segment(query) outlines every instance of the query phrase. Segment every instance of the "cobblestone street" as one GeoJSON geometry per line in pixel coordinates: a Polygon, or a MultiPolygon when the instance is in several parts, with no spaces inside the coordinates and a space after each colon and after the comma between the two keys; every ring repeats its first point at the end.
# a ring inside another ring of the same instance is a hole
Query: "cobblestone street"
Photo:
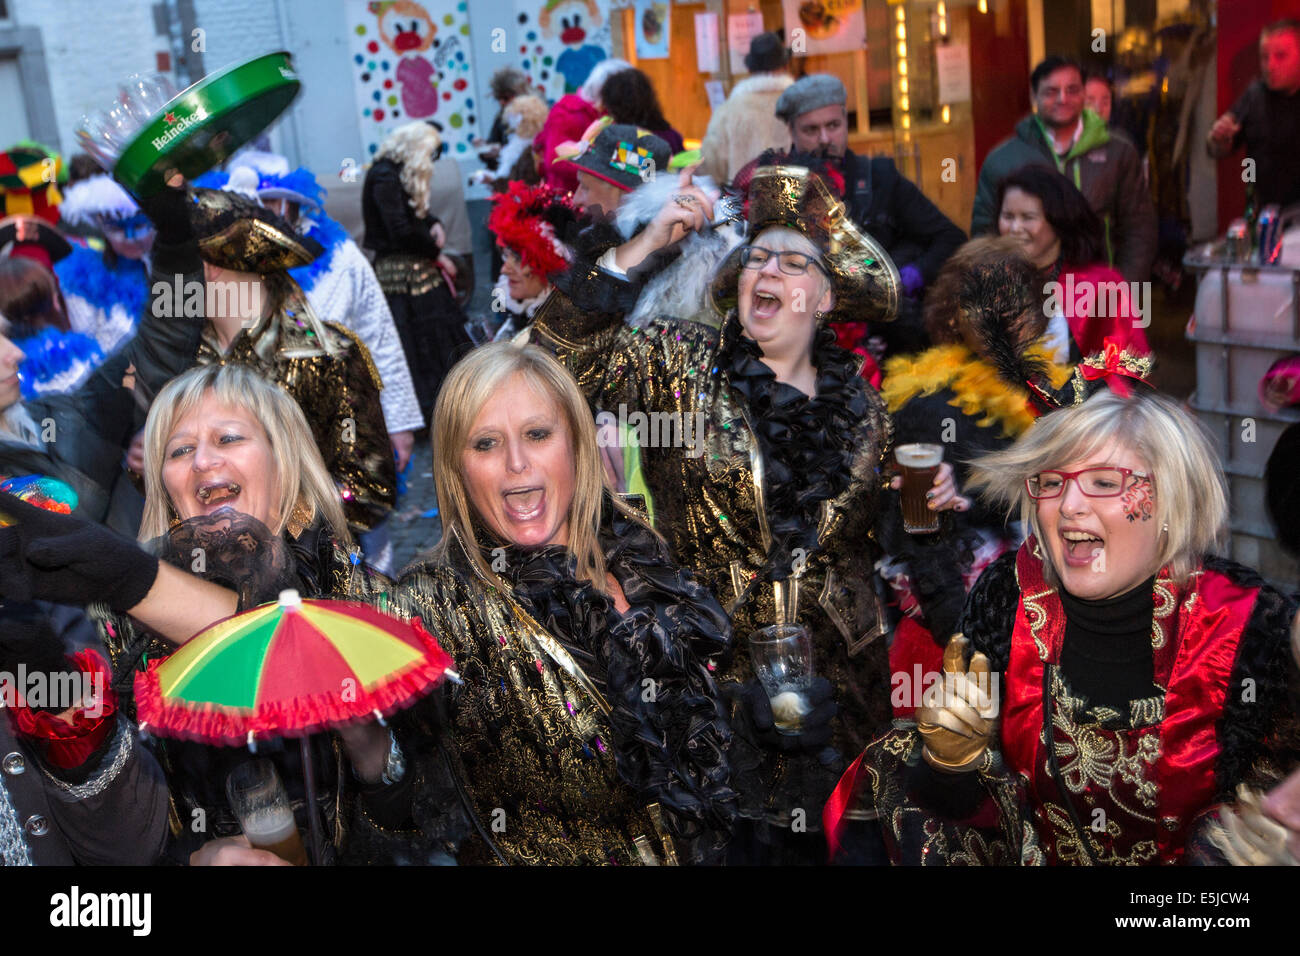
{"type": "Polygon", "coordinates": [[[434,546],[441,536],[441,521],[437,514],[437,502],[432,477],[432,449],[428,437],[417,440],[406,476],[406,493],[400,496],[395,512],[390,520],[393,549],[393,569],[397,573],[418,554],[434,546]]]}

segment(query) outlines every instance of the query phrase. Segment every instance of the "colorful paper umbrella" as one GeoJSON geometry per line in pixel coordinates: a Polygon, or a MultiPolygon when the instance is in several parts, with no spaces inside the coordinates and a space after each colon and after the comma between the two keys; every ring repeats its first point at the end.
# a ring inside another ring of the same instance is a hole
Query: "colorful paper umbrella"
{"type": "Polygon", "coordinates": [[[416,619],[407,623],[364,604],[326,600],[301,600],[296,591],[285,591],[278,602],[238,614],[213,624],[164,660],[151,662],[147,671],[136,676],[135,689],[142,731],[218,745],[252,744],[257,737],[303,737],[333,727],[382,718],[410,705],[448,674],[451,660],[416,619]]]}

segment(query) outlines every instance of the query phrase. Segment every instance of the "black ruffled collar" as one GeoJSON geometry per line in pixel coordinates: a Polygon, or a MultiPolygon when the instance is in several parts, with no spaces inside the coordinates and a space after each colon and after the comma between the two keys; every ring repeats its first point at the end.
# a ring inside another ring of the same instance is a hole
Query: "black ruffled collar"
{"type": "Polygon", "coordinates": [[[730,771],[727,752],[731,735],[717,689],[703,661],[728,648],[731,627],[723,609],[691,573],[674,565],[656,534],[607,505],[600,539],[609,571],[617,578],[631,609],[619,616],[610,598],[576,575],[576,556],[561,546],[527,549],[505,546],[482,534],[484,558],[506,567],[498,572],[522,607],[564,645],[606,698],[613,711],[610,718],[618,775],[650,801],[669,809],[675,834],[691,840],[703,829],[728,831],[738,797],[729,787],[730,771]],[[647,680],[654,681],[654,694],[646,695],[647,680]]]}
{"type": "Polygon", "coordinates": [[[817,370],[816,395],[811,398],[792,386],[777,381],[773,370],[763,362],[760,345],[745,335],[734,311],[724,327],[719,353],[719,365],[733,389],[743,398],[764,462],[766,507],[773,541],[766,565],[771,581],[790,577],[796,548],[810,556],[818,547],[817,533],[821,504],[845,492],[851,484],[856,432],[870,410],[858,373],[859,358],[836,345],[834,331],[825,324],[816,332],[812,360],[817,370]]]}

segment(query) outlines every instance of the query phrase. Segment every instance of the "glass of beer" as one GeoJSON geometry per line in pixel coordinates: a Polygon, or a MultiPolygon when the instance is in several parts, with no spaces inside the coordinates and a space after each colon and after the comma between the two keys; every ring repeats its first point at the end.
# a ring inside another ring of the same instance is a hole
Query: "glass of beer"
{"type": "Polygon", "coordinates": [[[749,646],[756,676],[769,698],[776,730],[783,735],[796,735],[802,731],[802,718],[811,711],[806,692],[813,677],[811,637],[805,627],[797,624],[784,624],[765,627],[749,635],[749,646]]]}
{"type": "Polygon", "coordinates": [[[905,532],[913,534],[935,533],[939,531],[939,514],[929,508],[926,496],[933,486],[934,480],[943,461],[943,446],[936,444],[904,444],[895,447],[894,456],[902,476],[901,505],[905,532]]]}
{"type": "Polygon", "coordinates": [[[245,835],[253,847],[271,852],[295,866],[307,866],[309,861],[297,828],[291,804],[273,763],[263,757],[245,762],[233,770],[227,778],[226,789],[230,805],[239,819],[245,835]]]}

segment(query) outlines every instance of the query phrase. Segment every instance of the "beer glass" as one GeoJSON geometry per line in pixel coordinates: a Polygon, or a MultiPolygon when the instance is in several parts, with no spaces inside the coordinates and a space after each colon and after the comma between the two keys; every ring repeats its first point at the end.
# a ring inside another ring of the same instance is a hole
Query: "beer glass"
{"type": "Polygon", "coordinates": [[[769,698],[776,730],[784,736],[801,733],[803,717],[812,709],[805,694],[813,676],[811,637],[804,626],[796,624],[781,624],[765,627],[749,635],[749,646],[756,676],[769,698]]]}
{"type": "Polygon", "coordinates": [[[308,866],[308,858],[297,828],[289,798],[272,762],[268,759],[258,758],[246,762],[235,768],[227,777],[226,790],[231,807],[239,819],[245,835],[253,847],[269,851],[296,866],[308,866]]]}
{"type": "Polygon", "coordinates": [[[943,446],[935,444],[904,444],[895,447],[894,456],[902,477],[901,501],[904,529],[909,534],[925,534],[939,532],[939,514],[928,507],[927,492],[931,490],[936,475],[943,460],[943,446]]]}

